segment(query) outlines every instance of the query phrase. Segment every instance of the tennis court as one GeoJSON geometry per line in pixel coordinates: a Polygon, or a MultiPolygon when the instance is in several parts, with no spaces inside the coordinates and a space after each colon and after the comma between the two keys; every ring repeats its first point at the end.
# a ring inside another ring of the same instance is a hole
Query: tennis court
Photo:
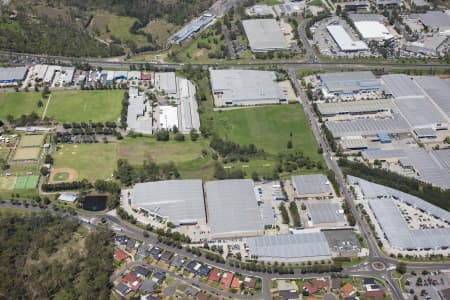
{"type": "Polygon", "coordinates": [[[45,136],[43,135],[25,135],[21,137],[19,145],[20,148],[29,147],[39,147],[43,144],[45,136]]]}
{"type": "Polygon", "coordinates": [[[32,189],[36,188],[39,180],[39,176],[35,175],[32,175],[28,176],[19,176],[16,181],[15,185],[15,189],[32,189]]]}

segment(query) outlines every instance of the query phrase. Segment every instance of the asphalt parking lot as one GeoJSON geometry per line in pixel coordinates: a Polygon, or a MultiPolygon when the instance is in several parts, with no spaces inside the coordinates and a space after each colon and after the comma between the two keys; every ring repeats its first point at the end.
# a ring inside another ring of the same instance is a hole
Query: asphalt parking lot
{"type": "Polygon", "coordinates": [[[409,299],[429,300],[436,299],[442,299],[440,295],[441,290],[450,289],[450,271],[446,270],[447,271],[435,271],[423,273],[419,273],[415,275],[410,274],[406,276],[405,283],[405,290],[407,293],[409,299]]]}

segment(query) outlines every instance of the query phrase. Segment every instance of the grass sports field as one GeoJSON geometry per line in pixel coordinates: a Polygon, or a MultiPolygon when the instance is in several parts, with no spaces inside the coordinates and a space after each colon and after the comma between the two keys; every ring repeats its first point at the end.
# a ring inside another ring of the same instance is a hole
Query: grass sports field
{"type": "Polygon", "coordinates": [[[43,144],[45,136],[43,135],[25,135],[21,137],[19,145],[20,148],[27,147],[39,147],[43,144]]]}
{"type": "Polygon", "coordinates": [[[16,181],[15,185],[15,189],[34,189],[36,188],[39,181],[39,176],[35,175],[30,175],[32,176],[19,176],[16,181]]]}
{"type": "MultiPolygon", "coordinates": [[[[0,119],[5,120],[7,115],[12,115],[15,119],[23,114],[28,114],[35,111],[40,117],[44,108],[39,108],[37,104],[40,99],[42,99],[41,94],[37,92],[7,92],[3,93],[0,93],[0,119]]],[[[42,102],[45,103],[45,101],[42,102]]]]}
{"type": "Polygon", "coordinates": [[[0,159],[2,159],[6,160],[8,157],[10,150],[8,148],[4,147],[0,147],[0,159]]]}
{"type": "Polygon", "coordinates": [[[124,92],[123,90],[85,91],[76,90],[78,91],[56,91],[52,92],[52,96],[46,115],[46,117],[62,122],[86,122],[90,121],[97,122],[115,121],[120,117],[121,103],[124,92]]]}
{"type": "Polygon", "coordinates": [[[61,172],[63,173],[56,173],[53,178],[53,181],[60,182],[61,182],[65,181],[69,179],[69,173],[65,172],[61,172]]]}
{"type": "Polygon", "coordinates": [[[39,153],[40,155],[41,148],[37,147],[29,147],[27,148],[18,148],[15,153],[14,156],[13,160],[17,161],[26,160],[37,160],[39,157],[39,153]]]}
{"type": "Polygon", "coordinates": [[[293,148],[301,150],[314,160],[320,160],[322,159],[318,152],[318,147],[301,106],[296,104],[282,105],[249,108],[217,112],[214,113],[215,127],[216,132],[222,137],[240,144],[253,144],[271,154],[277,154],[281,151],[287,151],[287,142],[291,139],[293,144],[293,148]]]}
{"type": "Polygon", "coordinates": [[[17,177],[13,176],[8,176],[10,177],[0,177],[0,190],[13,190],[14,188],[16,183],[17,177]]]}
{"type": "Polygon", "coordinates": [[[97,179],[110,179],[113,172],[116,166],[117,158],[117,143],[109,143],[107,144],[101,143],[95,144],[62,145],[60,149],[52,155],[54,159],[54,168],[71,168],[76,170],[78,174],[77,181],[85,178],[93,182],[97,179]]]}

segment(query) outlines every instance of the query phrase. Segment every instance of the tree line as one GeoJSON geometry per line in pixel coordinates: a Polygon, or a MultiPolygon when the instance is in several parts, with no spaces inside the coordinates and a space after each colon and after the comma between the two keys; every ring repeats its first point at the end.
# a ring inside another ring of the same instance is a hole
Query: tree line
{"type": "Polygon", "coordinates": [[[416,196],[437,206],[450,211],[450,190],[444,190],[427,183],[422,182],[416,179],[403,176],[393,172],[381,169],[370,167],[362,163],[350,161],[345,158],[340,158],[338,161],[339,166],[343,169],[344,174],[358,177],[375,183],[393,188],[412,195],[416,196]]]}

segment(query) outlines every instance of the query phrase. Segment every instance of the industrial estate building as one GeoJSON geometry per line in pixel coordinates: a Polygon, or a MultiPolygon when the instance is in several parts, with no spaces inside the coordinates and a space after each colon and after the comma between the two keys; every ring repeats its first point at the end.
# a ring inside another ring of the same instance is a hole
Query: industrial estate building
{"type": "Polygon", "coordinates": [[[131,206],[139,210],[142,210],[154,217],[169,221],[176,225],[187,225],[201,223],[206,223],[206,218],[204,201],[202,184],[202,180],[170,180],[166,181],[150,182],[136,184],[132,190],[131,201],[131,206]]]}
{"type": "Polygon", "coordinates": [[[264,227],[258,207],[258,204],[252,180],[241,179],[231,180],[212,181],[205,184],[205,191],[207,204],[208,222],[211,228],[211,237],[217,239],[254,236],[264,235],[264,227]]]}
{"type": "Polygon", "coordinates": [[[346,223],[345,215],[341,207],[338,203],[334,203],[321,201],[317,201],[315,202],[308,202],[306,206],[307,206],[308,215],[310,219],[310,222],[314,225],[320,225],[324,226],[328,225],[335,226],[344,226],[346,223]]]}
{"type": "Polygon", "coordinates": [[[296,198],[324,198],[333,197],[332,187],[327,177],[321,174],[311,174],[309,175],[304,175],[292,176],[292,184],[296,193],[296,198]]]}
{"type": "Polygon", "coordinates": [[[450,213],[419,198],[388,187],[369,182],[360,178],[348,176],[349,183],[358,188],[362,194],[362,200],[367,201],[369,206],[373,213],[376,220],[391,248],[395,251],[447,251],[450,246],[450,213]],[[405,219],[405,212],[398,207],[400,202],[419,211],[440,222],[445,225],[429,228],[431,227],[422,226],[415,228],[410,226],[405,219]]]}
{"type": "Polygon", "coordinates": [[[365,51],[369,50],[367,44],[363,41],[358,40],[354,40],[347,32],[342,25],[330,25],[326,27],[328,31],[336,43],[339,47],[341,51],[348,52],[365,51]]]}
{"type": "Polygon", "coordinates": [[[28,67],[14,67],[10,68],[0,68],[0,86],[11,85],[15,85],[25,80],[28,71],[28,67]]]}
{"type": "Polygon", "coordinates": [[[450,35],[450,15],[448,12],[438,11],[428,11],[428,12],[420,14],[413,16],[419,19],[422,24],[426,27],[435,32],[438,32],[444,35],[450,35]]]}
{"type": "Polygon", "coordinates": [[[287,100],[281,88],[276,81],[276,73],[271,71],[241,70],[210,70],[210,74],[212,90],[214,97],[215,106],[240,105],[257,105],[264,104],[285,103],[287,100]]]}
{"type": "Polygon", "coordinates": [[[393,35],[389,31],[384,24],[381,23],[381,17],[377,15],[371,14],[350,14],[349,17],[353,22],[356,28],[361,35],[365,40],[385,40],[392,39],[393,35]]]}
{"type": "Polygon", "coordinates": [[[321,83],[320,88],[325,98],[332,98],[336,96],[351,96],[355,94],[370,92],[381,92],[382,88],[379,80],[369,71],[363,71],[359,72],[350,72],[328,73],[324,73],[316,74],[321,83]]]}
{"type": "Polygon", "coordinates": [[[153,134],[153,120],[148,111],[149,106],[148,103],[148,99],[146,95],[141,93],[137,87],[130,87],[129,92],[129,97],[128,101],[129,103],[127,113],[127,129],[132,130],[139,133],[148,134],[153,134]]]}
{"type": "Polygon", "coordinates": [[[378,149],[368,150],[362,152],[362,157],[369,162],[372,163],[376,160],[387,163],[393,166],[399,167],[403,170],[403,174],[406,175],[412,176],[422,181],[427,182],[445,189],[450,189],[450,149],[429,151],[419,148],[415,149],[388,149],[384,150],[378,149]]]}
{"type": "Polygon", "coordinates": [[[326,238],[323,232],[316,230],[301,230],[303,231],[291,234],[268,236],[249,238],[245,240],[247,244],[251,258],[269,262],[279,261],[284,262],[293,262],[311,260],[318,260],[331,259],[331,252],[326,238]]]}
{"type": "Polygon", "coordinates": [[[177,82],[175,72],[158,72],[160,73],[155,73],[155,77],[154,81],[155,83],[155,87],[159,90],[169,95],[172,95],[177,93],[177,82]]]}
{"type": "Polygon", "coordinates": [[[242,23],[246,34],[249,41],[250,47],[253,52],[263,52],[281,50],[288,50],[289,46],[282,32],[280,27],[275,19],[252,19],[248,20],[243,20],[242,23]]]}
{"type": "Polygon", "coordinates": [[[213,15],[209,14],[204,14],[201,16],[193,20],[187,24],[180,30],[174,35],[173,40],[176,44],[180,44],[186,40],[190,38],[213,22],[215,18],[213,15]]]}

